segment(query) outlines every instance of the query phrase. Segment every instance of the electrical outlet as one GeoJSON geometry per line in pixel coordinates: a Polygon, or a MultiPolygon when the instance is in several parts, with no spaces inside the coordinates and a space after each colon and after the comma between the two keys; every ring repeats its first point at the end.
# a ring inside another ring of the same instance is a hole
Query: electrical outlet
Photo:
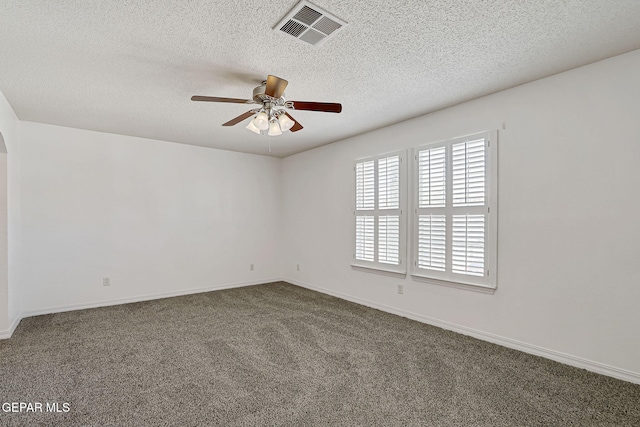
{"type": "Polygon", "coordinates": [[[103,286],[110,286],[110,278],[108,277],[103,277],[103,286]]]}
{"type": "Polygon", "coordinates": [[[297,264],[297,271],[300,271],[300,264],[297,264]]]}
{"type": "Polygon", "coordinates": [[[254,264],[250,264],[250,270],[253,271],[254,269],[254,264]]]}
{"type": "Polygon", "coordinates": [[[398,284],[397,287],[397,293],[399,294],[403,294],[403,284],[398,284]]]}

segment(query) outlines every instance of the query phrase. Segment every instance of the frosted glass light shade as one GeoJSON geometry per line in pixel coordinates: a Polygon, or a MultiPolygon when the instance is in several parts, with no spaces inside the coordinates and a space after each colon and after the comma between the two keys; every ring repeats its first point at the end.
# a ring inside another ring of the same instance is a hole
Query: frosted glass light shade
{"type": "Polygon", "coordinates": [[[282,134],[282,132],[278,123],[275,119],[269,123],[269,130],[268,135],[271,136],[277,136],[282,134]]]}
{"type": "Polygon", "coordinates": [[[257,134],[261,134],[261,133],[260,129],[255,126],[253,122],[255,121],[253,120],[252,119],[246,127],[248,130],[257,134]]]}
{"type": "Polygon", "coordinates": [[[294,121],[289,118],[286,114],[281,114],[278,119],[281,131],[287,131],[291,129],[295,123],[294,121]]]}
{"type": "Polygon", "coordinates": [[[253,123],[255,127],[261,130],[267,130],[269,127],[269,119],[266,113],[265,112],[261,112],[253,119],[253,123]]]}

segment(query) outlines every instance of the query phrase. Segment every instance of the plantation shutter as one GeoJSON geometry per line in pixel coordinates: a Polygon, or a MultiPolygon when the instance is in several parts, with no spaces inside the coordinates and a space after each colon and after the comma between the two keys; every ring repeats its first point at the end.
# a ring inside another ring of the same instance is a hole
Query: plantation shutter
{"type": "Polygon", "coordinates": [[[419,215],[418,234],[418,267],[441,271],[445,271],[446,243],[446,219],[445,215],[419,215]]]}
{"type": "Polygon", "coordinates": [[[420,208],[431,207],[444,207],[446,202],[446,166],[445,147],[439,147],[434,149],[419,151],[418,166],[419,173],[418,182],[418,204],[420,208]]]}
{"type": "Polygon", "coordinates": [[[375,217],[371,216],[356,216],[356,253],[355,257],[357,260],[370,261],[374,261],[374,221],[375,217]]]}
{"type": "MultiPolygon", "coordinates": [[[[399,209],[400,201],[400,160],[399,156],[392,156],[378,159],[378,209],[382,211],[399,209]]],[[[387,212],[382,212],[378,218],[378,262],[397,265],[399,262],[400,219],[399,215],[382,215],[387,212]]]]}
{"type": "Polygon", "coordinates": [[[418,164],[418,206],[423,214],[418,216],[417,262],[418,267],[440,271],[445,271],[446,259],[446,216],[442,214],[438,215],[432,214],[434,208],[443,208],[446,204],[446,150],[444,146],[419,151],[417,156],[418,164]]]}
{"type": "MultiPolygon", "coordinates": [[[[372,211],[375,206],[375,173],[373,161],[356,163],[356,211],[372,211]]],[[[359,260],[370,261],[374,261],[374,232],[375,234],[374,216],[360,215],[356,215],[356,249],[355,258],[359,260]]]]}
{"type": "Polygon", "coordinates": [[[356,163],[355,168],[356,205],[355,214],[355,260],[370,263],[376,268],[397,270],[402,263],[402,245],[404,228],[402,224],[401,195],[401,173],[402,159],[400,154],[376,157],[372,160],[365,160],[356,163]]]}
{"type": "MultiPolygon", "coordinates": [[[[485,202],[485,139],[483,138],[452,145],[452,190],[454,207],[483,206],[485,202]]],[[[477,215],[453,215],[452,246],[452,272],[476,276],[484,276],[485,228],[485,215],[481,214],[477,215]]]]}
{"type": "Polygon", "coordinates": [[[375,180],[374,161],[358,162],[356,168],[356,210],[373,210],[375,206],[375,180]]]}
{"type": "Polygon", "coordinates": [[[477,276],[484,276],[485,229],[485,215],[453,215],[452,257],[452,272],[477,276]]]}
{"type": "Polygon", "coordinates": [[[485,139],[479,139],[477,140],[454,144],[452,147],[452,176],[453,198],[453,206],[480,206],[485,204],[485,139]]]}
{"type": "Polygon", "coordinates": [[[378,261],[384,263],[397,265],[399,262],[399,235],[400,229],[399,224],[399,216],[380,216],[379,219],[378,250],[378,261]]]}
{"type": "Polygon", "coordinates": [[[379,195],[378,200],[378,209],[399,209],[400,199],[400,187],[399,183],[400,177],[399,171],[400,165],[400,160],[399,156],[392,156],[394,157],[389,157],[378,159],[378,191],[379,195]]]}
{"type": "Polygon", "coordinates": [[[415,203],[414,232],[414,275],[428,277],[450,281],[484,285],[489,284],[487,262],[489,219],[488,180],[488,161],[489,133],[466,138],[461,138],[416,149],[415,154],[416,165],[414,179],[416,184],[414,196],[415,203]]]}

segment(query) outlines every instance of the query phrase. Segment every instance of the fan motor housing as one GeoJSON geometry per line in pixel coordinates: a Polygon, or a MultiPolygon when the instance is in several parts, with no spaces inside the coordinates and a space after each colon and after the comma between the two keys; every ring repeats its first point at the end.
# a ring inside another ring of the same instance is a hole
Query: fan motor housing
{"type": "Polygon", "coordinates": [[[266,90],[266,82],[263,82],[263,84],[253,89],[253,99],[256,103],[261,104],[268,102],[272,103],[279,106],[284,105],[285,101],[284,96],[284,92],[281,97],[277,99],[269,96],[265,94],[266,90]]]}

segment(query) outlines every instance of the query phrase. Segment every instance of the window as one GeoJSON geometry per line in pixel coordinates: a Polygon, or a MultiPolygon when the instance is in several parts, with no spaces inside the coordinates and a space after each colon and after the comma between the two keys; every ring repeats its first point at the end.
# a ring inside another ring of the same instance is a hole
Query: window
{"type": "Polygon", "coordinates": [[[497,139],[495,132],[479,134],[414,149],[414,165],[412,179],[414,185],[413,196],[413,255],[412,276],[467,285],[474,285],[490,288],[496,288],[497,229],[496,225],[497,191],[496,166],[497,139]]]}
{"type": "Polygon", "coordinates": [[[401,273],[406,272],[406,264],[403,260],[406,234],[404,216],[405,190],[403,153],[397,153],[357,161],[355,167],[355,248],[353,266],[362,267],[401,273]]]}

